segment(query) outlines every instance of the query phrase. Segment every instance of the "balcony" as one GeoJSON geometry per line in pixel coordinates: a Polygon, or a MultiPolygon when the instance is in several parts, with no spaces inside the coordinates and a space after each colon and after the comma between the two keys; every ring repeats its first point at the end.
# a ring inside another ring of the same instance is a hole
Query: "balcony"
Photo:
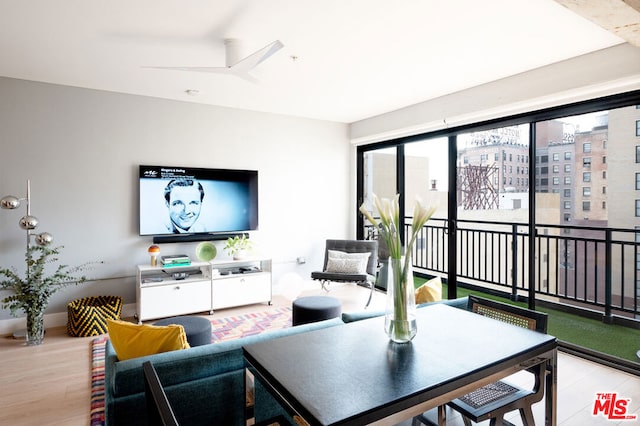
{"type": "MultiPolygon", "coordinates": [[[[472,293],[489,295],[526,306],[529,296],[533,293],[535,308],[549,313],[550,319],[549,332],[560,339],[562,350],[640,375],[640,359],[637,354],[640,349],[640,242],[636,242],[637,230],[609,228],[548,225],[536,225],[534,251],[530,253],[529,227],[525,224],[499,222],[458,220],[456,232],[457,297],[472,293]]],[[[449,238],[446,220],[432,219],[423,227],[413,253],[414,270],[418,276],[441,276],[446,283],[449,266],[449,238]]],[[[406,234],[410,231],[411,218],[406,218],[406,234]]],[[[445,287],[443,297],[448,294],[445,287]]]]}

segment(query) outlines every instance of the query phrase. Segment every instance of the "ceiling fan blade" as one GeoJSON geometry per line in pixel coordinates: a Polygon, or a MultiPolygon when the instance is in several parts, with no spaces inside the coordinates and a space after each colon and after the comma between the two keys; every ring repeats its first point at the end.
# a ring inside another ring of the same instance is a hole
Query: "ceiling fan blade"
{"type": "Polygon", "coordinates": [[[216,73],[226,73],[231,74],[234,72],[228,67],[181,67],[159,66],[145,66],[142,68],[151,69],[169,70],[188,71],[195,72],[216,73]]]}
{"type": "Polygon", "coordinates": [[[227,67],[197,67],[199,66],[185,67],[157,66],[148,66],[142,67],[149,69],[172,70],[209,73],[229,74],[237,76],[249,82],[256,83],[257,81],[254,77],[249,74],[251,70],[284,47],[283,43],[277,40],[246,57],[230,65],[229,64],[231,58],[234,62],[238,52],[237,48],[238,46],[237,40],[232,39],[224,40],[227,51],[227,67]]]}
{"type": "Polygon", "coordinates": [[[235,71],[242,72],[248,72],[264,61],[284,47],[283,43],[277,40],[253,53],[245,58],[234,64],[229,67],[235,71]]]}
{"type": "Polygon", "coordinates": [[[233,75],[251,83],[258,83],[258,80],[247,72],[240,70],[233,69],[230,67],[154,67],[148,66],[142,68],[153,69],[168,70],[172,70],[194,72],[212,73],[233,75]]]}

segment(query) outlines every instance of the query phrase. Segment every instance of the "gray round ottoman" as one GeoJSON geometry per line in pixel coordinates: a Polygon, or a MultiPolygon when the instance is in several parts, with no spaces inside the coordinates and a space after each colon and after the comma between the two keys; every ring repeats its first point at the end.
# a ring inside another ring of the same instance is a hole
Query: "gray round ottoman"
{"type": "Polygon", "coordinates": [[[177,316],[179,317],[174,317],[163,319],[154,323],[154,325],[165,326],[172,324],[182,325],[185,331],[188,343],[192,347],[203,345],[211,343],[211,322],[206,318],[194,316],[177,316]]]}
{"type": "Polygon", "coordinates": [[[296,299],[293,303],[292,308],[292,326],[320,321],[337,317],[341,315],[341,303],[339,299],[328,296],[307,296],[296,299]]]}

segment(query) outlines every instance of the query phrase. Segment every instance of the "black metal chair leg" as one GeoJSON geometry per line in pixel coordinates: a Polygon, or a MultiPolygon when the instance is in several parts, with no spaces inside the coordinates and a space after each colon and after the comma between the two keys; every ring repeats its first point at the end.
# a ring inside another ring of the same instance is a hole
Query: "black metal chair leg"
{"type": "Polygon", "coordinates": [[[372,298],[374,291],[375,284],[373,282],[369,285],[371,285],[371,289],[368,300],[365,306],[365,309],[369,306],[372,299],[372,298]]]}

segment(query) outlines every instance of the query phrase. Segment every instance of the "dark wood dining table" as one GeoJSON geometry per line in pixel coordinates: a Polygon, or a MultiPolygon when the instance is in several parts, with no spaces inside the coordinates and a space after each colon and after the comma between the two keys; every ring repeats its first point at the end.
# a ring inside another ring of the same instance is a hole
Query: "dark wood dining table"
{"type": "Polygon", "coordinates": [[[300,417],[310,425],[333,425],[396,424],[461,396],[473,390],[539,363],[546,363],[545,398],[545,425],[556,425],[557,377],[557,342],[555,337],[508,324],[442,304],[434,304],[417,310],[418,333],[410,343],[398,344],[390,342],[384,331],[384,317],[378,317],[256,343],[243,348],[250,370],[289,413],[300,417]]]}

